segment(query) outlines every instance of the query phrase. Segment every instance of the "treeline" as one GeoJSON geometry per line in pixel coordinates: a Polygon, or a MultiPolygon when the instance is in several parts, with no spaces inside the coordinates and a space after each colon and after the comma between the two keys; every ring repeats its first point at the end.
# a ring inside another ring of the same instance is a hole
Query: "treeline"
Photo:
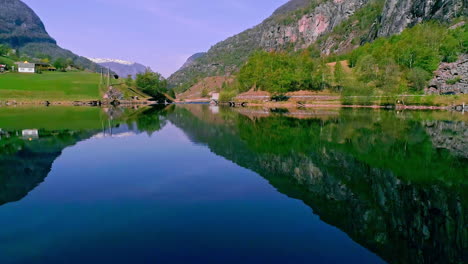
{"type": "Polygon", "coordinates": [[[464,25],[456,29],[451,30],[446,26],[433,22],[416,25],[415,27],[405,30],[402,34],[393,36],[389,38],[380,38],[353,51],[348,57],[350,66],[354,68],[360,81],[367,83],[376,88],[386,90],[398,87],[404,89],[408,87],[416,92],[425,88],[428,80],[432,77],[434,71],[437,69],[441,62],[453,62],[457,60],[460,54],[468,52],[468,25],[464,25]]]}
{"type": "Polygon", "coordinates": [[[305,90],[321,90],[325,88],[329,85],[324,77],[330,74],[329,69],[326,64],[322,61],[313,60],[306,51],[300,54],[292,55],[282,52],[274,52],[270,53],[263,51],[255,53],[240,70],[237,77],[239,91],[244,92],[253,88],[274,93],[285,93],[290,91],[305,90]]]}
{"type": "Polygon", "coordinates": [[[427,22],[405,30],[401,34],[387,38],[380,38],[371,43],[368,43],[349,53],[338,56],[331,56],[318,58],[308,50],[292,53],[259,51],[252,55],[240,70],[234,83],[223,93],[230,96],[253,89],[279,94],[300,90],[322,90],[327,88],[345,95],[391,95],[407,92],[420,93],[426,86],[441,62],[455,62],[460,54],[467,53],[468,49],[468,25],[463,25],[451,30],[447,25],[434,22],[427,22]]]}
{"type": "Polygon", "coordinates": [[[125,80],[125,85],[130,88],[135,88],[146,94],[159,101],[160,100],[164,101],[166,99],[165,94],[175,98],[175,93],[173,89],[168,89],[168,82],[160,73],[154,72],[148,67],[145,72],[137,74],[134,80],[130,74],[125,80]]]}

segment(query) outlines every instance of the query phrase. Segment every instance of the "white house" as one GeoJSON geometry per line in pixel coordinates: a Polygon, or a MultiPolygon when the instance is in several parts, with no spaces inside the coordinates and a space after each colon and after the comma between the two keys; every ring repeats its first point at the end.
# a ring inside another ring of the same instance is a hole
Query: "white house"
{"type": "Polygon", "coordinates": [[[36,129],[24,129],[26,130],[22,130],[22,136],[25,140],[26,139],[30,140],[39,138],[39,131],[36,129]]]}
{"type": "Polygon", "coordinates": [[[25,63],[18,63],[18,72],[23,73],[35,73],[35,64],[33,63],[23,62],[25,63]]]}

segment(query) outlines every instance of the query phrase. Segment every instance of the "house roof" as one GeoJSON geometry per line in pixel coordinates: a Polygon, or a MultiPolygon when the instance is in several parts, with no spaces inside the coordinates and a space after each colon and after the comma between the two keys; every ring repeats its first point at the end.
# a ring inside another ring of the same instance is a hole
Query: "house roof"
{"type": "Polygon", "coordinates": [[[20,68],[35,68],[35,64],[33,63],[19,63],[18,66],[20,68]]]}

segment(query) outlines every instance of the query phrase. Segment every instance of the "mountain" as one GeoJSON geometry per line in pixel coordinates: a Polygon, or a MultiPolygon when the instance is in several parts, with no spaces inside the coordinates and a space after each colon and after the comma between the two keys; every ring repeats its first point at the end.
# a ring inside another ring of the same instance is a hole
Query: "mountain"
{"type": "Polygon", "coordinates": [[[206,76],[229,75],[234,74],[253,52],[261,49],[269,51],[295,51],[307,48],[322,54],[339,54],[353,49],[380,36],[388,36],[400,33],[406,28],[421,22],[433,19],[441,21],[447,21],[459,16],[466,15],[468,6],[466,0],[441,0],[437,1],[423,0],[292,0],[279,8],[268,18],[258,25],[241,33],[216,44],[203,56],[188,66],[174,73],[168,80],[171,85],[178,86],[193,82],[206,76]]]}
{"type": "Polygon", "coordinates": [[[123,78],[125,78],[130,75],[134,78],[135,78],[137,74],[146,72],[147,67],[141,64],[122,60],[112,59],[91,58],[87,58],[97,64],[104,67],[109,69],[114,72],[118,75],[123,78]]]}
{"type": "Polygon", "coordinates": [[[19,51],[20,55],[26,55],[33,58],[43,55],[48,55],[54,60],[60,57],[73,59],[74,65],[95,71],[99,70],[101,67],[87,59],[77,55],[70,51],[59,47],[54,39],[48,34],[42,21],[33,10],[20,0],[0,0],[0,44],[6,44],[19,51]]]}
{"type": "Polygon", "coordinates": [[[182,66],[179,70],[186,68],[192,65],[198,59],[202,57],[207,53],[205,52],[199,52],[201,53],[196,53],[188,58],[187,60],[182,66]]]}
{"type": "Polygon", "coordinates": [[[56,44],[56,41],[47,33],[44,25],[37,15],[35,14],[33,10],[20,1],[6,0],[0,0],[0,40],[4,43],[8,44],[13,47],[23,46],[28,43],[35,42],[39,42],[56,44]]]}

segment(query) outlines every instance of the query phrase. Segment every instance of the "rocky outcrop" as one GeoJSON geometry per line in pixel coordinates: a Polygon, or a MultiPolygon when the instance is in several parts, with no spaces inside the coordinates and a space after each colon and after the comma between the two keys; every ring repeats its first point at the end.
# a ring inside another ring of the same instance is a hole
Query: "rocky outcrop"
{"type": "Polygon", "coordinates": [[[368,2],[367,0],[348,0],[346,1],[338,0],[328,1],[318,6],[310,13],[303,16],[296,22],[290,25],[270,25],[262,35],[261,43],[261,47],[267,50],[283,50],[286,45],[292,45],[296,49],[302,49],[306,48],[315,42],[319,36],[331,31],[339,24],[353,15],[356,10],[360,8],[368,2]]]}
{"type": "Polygon", "coordinates": [[[452,18],[467,14],[468,5],[465,0],[387,0],[385,6],[380,23],[380,28],[377,35],[380,36],[388,36],[402,32],[406,28],[421,22],[433,19],[437,20],[448,21],[452,18]]]}
{"type": "Polygon", "coordinates": [[[429,88],[425,90],[427,94],[468,94],[468,55],[466,54],[460,57],[456,62],[452,63],[442,63],[439,68],[435,73],[434,79],[430,81],[429,88]]]}

